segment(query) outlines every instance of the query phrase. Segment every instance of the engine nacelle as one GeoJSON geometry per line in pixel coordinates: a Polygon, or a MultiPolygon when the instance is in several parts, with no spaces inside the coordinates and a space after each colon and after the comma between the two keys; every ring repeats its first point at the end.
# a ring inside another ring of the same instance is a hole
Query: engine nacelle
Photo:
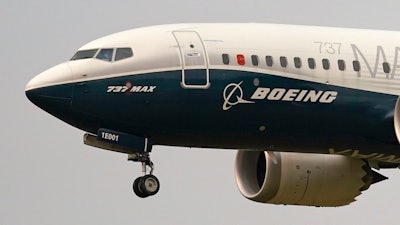
{"type": "Polygon", "coordinates": [[[251,200],[264,203],[317,206],[339,206],[346,205],[354,201],[356,196],[360,195],[362,190],[367,190],[373,181],[373,172],[367,163],[362,160],[340,155],[308,154],[302,153],[270,152],[242,151],[238,151],[235,164],[235,174],[238,187],[242,195],[251,200]]]}

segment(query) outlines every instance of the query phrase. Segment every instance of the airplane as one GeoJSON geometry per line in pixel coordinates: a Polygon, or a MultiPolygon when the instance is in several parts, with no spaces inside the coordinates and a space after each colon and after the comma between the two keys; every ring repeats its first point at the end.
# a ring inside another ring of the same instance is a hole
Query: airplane
{"type": "Polygon", "coordinates": [[[154,165],[149,157],[154,145],[226,149],[236,149],[235,176],[238,189],[244,197],[256,202],[276,204],[333,207],[349,204],[371,185],[388,178],[376,171],[380,169],[398,168],[400,164],[400,58],[400,32],[390,31],[294,25],[245,23],[198,23],[160,25],[133,29],[105,36],[82,46],[71,59],[42,72],[27,83],[25,90],[27,98],[38,107],[66,123],[84,131],[84,144],[98,148],[127,154],[129,160],[141,163],[143,175],[133,182],[134,193],[142,199],[157,194],[161,183],[153,173],[154,165]]]}

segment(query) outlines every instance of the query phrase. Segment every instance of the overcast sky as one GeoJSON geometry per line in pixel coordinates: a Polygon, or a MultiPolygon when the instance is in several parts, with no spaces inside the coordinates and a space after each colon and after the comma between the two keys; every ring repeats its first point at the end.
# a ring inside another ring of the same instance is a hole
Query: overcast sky
{"type": "Polygon", "coordinates": [[[358,201],[348,206],[337,208],[324,208],[268,205],[252,202],[242,197],[237,188],[234,180],[233,167],[236,150],[209,150],[158,146],[153,149],[152,158],[156,165],[156,174],[161,182],[161,189],[157,196],[146,199],[138,199],[132,192],[132,182],[140,174],[140,166],[126,160],[126,155],[96,149],[84,145],[82,140],[83,132],[68,125],[42,111],[27,100],[24,93],[25,84],[38,73],[54,65],[69,59],[78,48],[87,42],[105,35],[127,29],[159,24],[189,22],[250,22],[299,24],[377,29],[400,30],[400,1],[372,1],[350,0],[334,1],[253,0],[151,1],[132,0],[126,1],[79,1],[75,0],[61,1],[25,1],[1,0],[0,5],[1,94],[0,167],[0,224],[9,225],[29,224],[48,225],[94,224],[99,225],[140,224],[284,224],[398,224],[398,203],[400,199],[400,170],[383,171],[390,179],[375,185],[358,197],[358,201]]]}

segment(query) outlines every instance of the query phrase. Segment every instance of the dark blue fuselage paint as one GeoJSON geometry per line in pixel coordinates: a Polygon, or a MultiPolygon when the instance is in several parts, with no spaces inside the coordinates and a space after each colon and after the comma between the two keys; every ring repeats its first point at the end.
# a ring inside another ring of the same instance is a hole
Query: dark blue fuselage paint
{"type": "MultiPolygon", "coordinates": [[[[51,114],[80,129],[95,134],[100,128],[104,128],[150,138],[156,144],[163,145],[238,149],[326,153],[331,149],[341,150],[355,149],[366,154],[375,152],[400,156],[400,150],[394,129],[393,117],[397,96],[364,91],[276,76],[233,70],[209,70],[210,86],[206,89],[186,89],[182,87],[182,71],[172,71],[117,77],[41,88],[27,91],[27,96],[37,105],[51,114]],[[334,100],[328,103],[316,101],[284,101],[278,97],[274,100],[252,98],[258,87],[287,90],[308,90],[337,93],[334,100]],[[228,105],[230,109],[224,109],[224,104],[228,105]],[[232,88],[224,89],[231,84],[232,88]],[[236,84],[237,90],[232,89],[236,84]]],[[[194,79],[190,84],[203,83],[194,79]]]]}

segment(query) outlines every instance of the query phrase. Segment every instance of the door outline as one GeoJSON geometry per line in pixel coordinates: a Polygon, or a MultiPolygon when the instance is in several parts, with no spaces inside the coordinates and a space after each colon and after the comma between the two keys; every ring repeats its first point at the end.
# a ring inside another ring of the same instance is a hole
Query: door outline
{"type": "Polygon", "coordinates": [[[203,42],[200,36],[196,31],[188,30],[183,30],[179,31],[173,31],[172,33],[178,45],[181,68],[182,69],[181,84],[182,87],[188,89],[208,89],[210,85],[209,72],[209,62],[208,55],[203,42]],[[200,70],[205,70],[204,79],[205,84],[187,84],[187,78],[185,75],[185,71],[195,70],[193,69],[200,70]],[[198,60],[194,60],[195,65],[187,65],[188,61],[185,58],[190,57],[194,58],[199,57],[198,60]],[[189,36],[189,38],[183,37],[184,35],[189,36]],[[200,47],[196,46],[200,43],[200,47]],[[195,45],[190,43],[197,43],[195,45]],[[202,59],[202,63],[200,62],[202,59]]]}

